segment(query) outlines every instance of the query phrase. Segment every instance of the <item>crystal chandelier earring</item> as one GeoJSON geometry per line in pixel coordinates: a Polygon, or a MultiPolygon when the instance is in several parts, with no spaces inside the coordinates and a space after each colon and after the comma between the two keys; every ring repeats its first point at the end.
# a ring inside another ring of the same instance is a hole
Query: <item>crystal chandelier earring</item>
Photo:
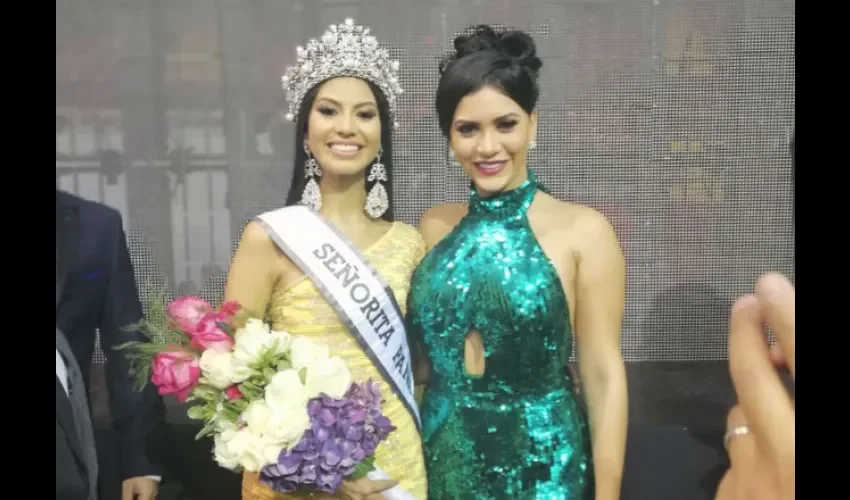
{"type": "Polygon", "coordinates": [[[366,181],[375,183],[368,193],[364,209],[367,214],[374,219],[381,217],[387,211],[389,207],[388,195],[386,189],[382,183],[388,182],[388,178],[385,165],[381,161],[381,157],[383,150],[381,147],[371,167],[366,181]]]}
{"type": "Polygon", "coordinates": [[[301,204],[307,206],[317,212],[321,209],[322,202],[318,183],[316,179],[321,176],[321,169],[308,147],[306,139],[303,146],[307,159],[304,166],[305,176],[307,180],[301,199],[301,204]]]}

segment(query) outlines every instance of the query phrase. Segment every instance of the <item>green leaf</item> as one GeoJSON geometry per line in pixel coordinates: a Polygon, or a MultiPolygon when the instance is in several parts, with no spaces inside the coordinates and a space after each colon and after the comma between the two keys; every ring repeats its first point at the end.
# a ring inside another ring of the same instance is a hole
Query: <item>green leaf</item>
{"type": "Polygon", "coordinates": [[[238,419],[240,413],[231,408],[225,407],[221,410],[220,414],[223,418],[231,422],[235,423],[238,419]]]}
{"type": "Polygon", "coordinates": [[[250,403],[247,399],[241,398],[230,402],[236,410],[240,414],[246,410],[250,403]]]}
{"type": "Polygon", "coordinates": [[[240,391],[246,399],[251,400],[258,399],[260,395],[260,391],[252,388],[244,383],[238,386],[240,391]]]}
{"type": "Polygon", "coordinates": [[[207,412],[205,407],[201,405],[197,405],[199,406],[194,406],[190,407],[187,411],[189,418],[196,420],[203,420],[207,412]]]}
{"type": "Polygon", "coordinates": [[[228,411],[235,415],[234,421],[248,406],[248,401],[241,399],[236,400],[230,401],[223,403],[223,407],[228,411]]]}
{"type": "Polygon", "coordinates": [[[370,471],[375,470],[374,463],[374,455],[364,458],[346,478],[348,480],[355,481],[366,477],[370,471]]]}
{"type": "Polygon", "coordinates": [[[263,370],[263,373],[267,383],[268,383],[277,372],[272,368],[270,367],[265,367],[263,370]]]}
{"type": "Polygon", "coordinates": [[[140,332],[155,344],[184,343],[186,339],[186,334],[179,330],[171,327],[167,312],[168,301],[166,300],[167,290],[164,286],[159,289],[149,292],[145,300],[146,310],[146,316],[138,323],[125,326],[125,330],[140,332]]]}
{"type": "Polygon", "coordinates": [[[130,365],[129,369],[134,381],[134,386],[137,391],[142,391],[150,381],[150,375],[153,359],[162,351],[162,346],[154,344],[142,342],[128,342],[117,346],[113,349],[126,352],[125,356],[130,365]]]}
{"type": "Polygon", "coordinates": [[[145,340],[125,343],[115,347],[115,350],[124,351],[130,366],[129,370],[134,380],[134,386],[137,391],[143,390],[150,381],[150,375],[153,359],[170,344],[176,344],[189,351],[196,351],[189,344],[186,333],[171,327],[167,312],[166,290],[164,286],[157,291],[151,291],[145,299],[146,311],[145,317],[136,323],[121,327],[125,331],[143,335],[145,340]]]}
{"type": "Polygon", "coordinates": [[[278,361],[277,360],[276,367],[278,372],[293,368],[292,367],[292,363],[287,359],[282,359],[278,361]]]}
{"type": "Polygon", "coordinates": [[[210,419],[198,433],[194,439],[199,440],[206,436],[213,435],[215,431],[215,421],[211,420],[210,419]]]}
{"type": "Polygon", "coordinates": [[[259,384],[250,379],[243,382],[239,387],[241,392],[245,393],[246,391],[252,393],[256,393],[262,390],[259,384]]]}
{"type": "Polygon", "coordinates": [[[221,391],[215,388],[208,386],[202,386],[198,385],[193,391],[193,395],[196,393],[199,399],[208,402],[216,401],[219,399],[221,391]]]}

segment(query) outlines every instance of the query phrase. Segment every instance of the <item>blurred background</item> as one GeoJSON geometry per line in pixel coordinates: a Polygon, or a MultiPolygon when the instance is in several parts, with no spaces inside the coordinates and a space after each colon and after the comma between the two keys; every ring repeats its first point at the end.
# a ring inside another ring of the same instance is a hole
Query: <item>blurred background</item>
{"type": "MultiPolygon", "coordinates": [[[[432,101],[438,80],[437,63],[456,32],[473,23],[497,23],[530,31],[543,60],[538,145],[529,164],[556,197],[596,207],[613,221],[625,251],[628,268],[628,296],[622,343],[629,370],[631,424],[642,430],[631,434],[629,454],[655,467],[653,473],[627,467],[626,481],[636,481],[623,498],[638,498],[671,478],[671,467],[683,467],[679,452],[706,462],[693,462],[694,474],[710,483],[723,458],[718,435],[723,429],[725,412],[734,400],[725,367],[727,315],[734,298],[749,291],[758,275],[771,270],[794,276],[793,185],[788,144],[795,122],[795,9],[793,0],[65,0],[56,2],[56,187],[111,206],[122,212],[142,296],[165,286],[172,294],[196,294],[217,303],[237,237],[250,217],[283,204],[291,178],[294,134],[283,116],[280,75],[295,58],[295,47],[348,17],[368,26],[402,63],[400,125],[395,137],[395,208],[398,219],[413,224],[433,204],[466,199],[467,180],[448,160],[446,143],[439,133],[432,101]],[[652,432],[668,433],[671,450],[650,446],[662,439],[652,432]]],[[[209,442],[194,443],[181,408],[171,407],[175,427],[189,430],[174,452],[189,464],[182,471],[186,498],[238,498],[238,478],[213,466],[209,442]]],[[[108,414],[102,380],[92,381],[100,417],[108,414]]],[[[700,498],[666,484],[669,491],[648,498],[700,498]]]]}

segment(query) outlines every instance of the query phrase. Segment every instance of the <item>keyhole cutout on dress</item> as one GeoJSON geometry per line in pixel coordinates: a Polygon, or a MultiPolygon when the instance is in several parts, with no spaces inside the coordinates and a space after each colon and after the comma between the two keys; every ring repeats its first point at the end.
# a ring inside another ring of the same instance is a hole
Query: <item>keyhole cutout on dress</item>
{"type": "Polygon", "coordinates": [[[471,377],[480,377],[484,375],[486,367],[486,363],[484,345],[482,337],[479,331],[475,329],[471,329],[467,335],[465,340],[464,351],[464,362],[466,374],[471,377]]]}

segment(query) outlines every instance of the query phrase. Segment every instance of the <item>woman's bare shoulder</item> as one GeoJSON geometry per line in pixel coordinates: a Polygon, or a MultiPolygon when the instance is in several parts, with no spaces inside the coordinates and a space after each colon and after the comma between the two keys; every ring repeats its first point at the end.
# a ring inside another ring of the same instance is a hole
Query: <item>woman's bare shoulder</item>
{"type": "Polygon", "coordinates": [[[468,206],[464,203],[446,203],[432,207],[422,216],[419,226],[419,230],[422,234],[428,248],[432,248],[452,230],[468,212],[468,206]]]}
{"type": "Polygon", "coordinates": [[[553,221],[557,221],[556,230],[569,233],[573,236],[584,236],[590,245],[600,235],[608,235],[614,232],[613,226],[607,217],[598,210],[587,205],[573,202],[560,200],[544,193],[540,193],[539,200],[538,212],[545,215],[553,221]]]}

